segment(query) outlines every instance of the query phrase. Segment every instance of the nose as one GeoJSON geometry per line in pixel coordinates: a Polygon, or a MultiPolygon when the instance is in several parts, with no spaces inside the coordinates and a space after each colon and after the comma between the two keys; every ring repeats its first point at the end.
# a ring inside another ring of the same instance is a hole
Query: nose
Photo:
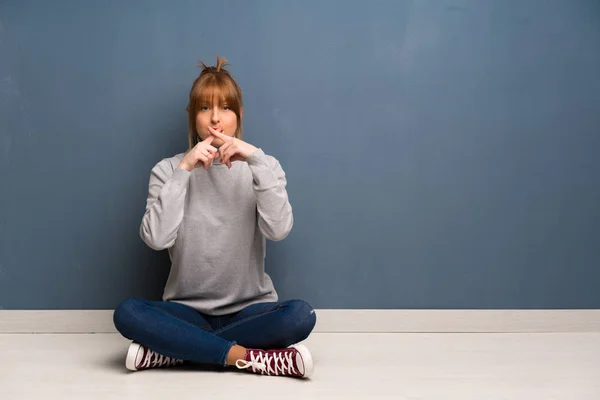
{"type": "Polygon", "coordinates": [[[211,120],[213,124],[215,124],[219,123],[219,115],[217,109],[219,107],[213,107],[211,116],[211,120]]]}

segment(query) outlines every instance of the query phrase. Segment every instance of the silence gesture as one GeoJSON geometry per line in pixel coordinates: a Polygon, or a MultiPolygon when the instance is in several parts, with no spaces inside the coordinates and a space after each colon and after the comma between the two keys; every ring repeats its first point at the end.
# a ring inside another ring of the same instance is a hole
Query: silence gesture
{"type": "Polygon", "coordinates": [[[220,162],[226,164],[231,169],[231,163],[235,161],[244,161],[258,149],[254,146],[240,139],[226,135],[210,127],[207,129],[211,135],[209,138],[220,138],[225,143],[219,148],[220,162]]]}
{"type": "Polygon", "coordinates": [[[196,144],[184,157],[178,167],[190,171],[201,166],[206,169],[213,164],[213,162],[218,156],[218,150],[210,144],[214,141],[214,136],[209,136],[204,140],[196,144]]]}

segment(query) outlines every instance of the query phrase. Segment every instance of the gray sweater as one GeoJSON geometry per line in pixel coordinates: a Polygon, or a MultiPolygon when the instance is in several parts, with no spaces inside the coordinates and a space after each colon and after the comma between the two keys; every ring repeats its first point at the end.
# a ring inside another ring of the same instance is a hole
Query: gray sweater
{"type": "Polygon", "coordinates": [[[222,315],[236,312],[254,303],[278,300],[278,295],[269,276],[264,272],[264,261],[266,253],[266,239],[277,241],[285,238],[291,230],[293,223],[292,209],[288,199],[285,174],[277,160],[259,149],[244,162],[233,162],[231,168],[216,162],[209,169],[197,168],[191,172],[177,167],[184,157],[183,153],[161,160],[151,171],[146,209],[140,228],[140,235],[146,244],[156,250],[168,249],[171,262],[171,269],[163,294],[163,300],[186,304],[203,313],[211,315],[222,315]]]}

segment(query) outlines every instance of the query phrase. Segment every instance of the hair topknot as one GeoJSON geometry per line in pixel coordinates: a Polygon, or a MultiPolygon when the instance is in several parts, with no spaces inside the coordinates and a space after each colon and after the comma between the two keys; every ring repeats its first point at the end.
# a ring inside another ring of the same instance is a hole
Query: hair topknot
{"type": "Polygon", "coordinates": [[[226,72],[226,69],[224,67],[229,65],[231,64],[228,64],[226,59],[220,56],[217,56],[217,62],[216,66],[207,66],[204,62],[200,61],[199,60],[199,65],[202,69],[201,74],[206,73],[218,73],[224,71],[226,72]]]}

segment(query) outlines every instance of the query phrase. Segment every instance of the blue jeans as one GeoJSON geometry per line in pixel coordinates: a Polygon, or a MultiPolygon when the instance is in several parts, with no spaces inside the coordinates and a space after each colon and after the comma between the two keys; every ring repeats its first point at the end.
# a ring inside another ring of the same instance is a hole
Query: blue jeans
{"type": "Polygon", "coordinates": [[[119,304],[114,312],[113,319],[116,328],[123,336],[147,347],[160,354],[182,360],[206,364],[225,366],[227,356],[231,347],[235,344],[248,348],[261,349],[270,349],[283,348],[306,339],[313,329],[316,322],[316,314],[309,304],[301,300],[293,300],[282,302],[268,302],[251,305],[236,313],[220,316],[205,315],[186,305],[174,302],[154,301],[136,298],[130,298],[119,304]]]}

